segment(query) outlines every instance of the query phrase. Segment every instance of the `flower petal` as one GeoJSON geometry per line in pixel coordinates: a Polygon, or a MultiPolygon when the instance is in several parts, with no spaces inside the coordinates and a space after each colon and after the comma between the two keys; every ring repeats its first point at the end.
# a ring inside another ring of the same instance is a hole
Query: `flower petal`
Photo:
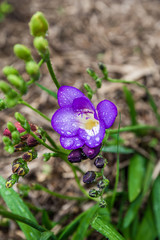
{"type": "Polygon", "coordinates": [[[70,150],[75,149],[77,149],[83,146],[84,145],[84,141],[79,138],[78,136],[70,137],[65,137],[61,136],[60,138],[60,142],[63,148],[70,150]]]}
{"type": "Polygon", "coordinates": [[[91,148],[94,148],[101,144],[102,141],[104,137],[105,133],[105,126],[103,121],[99,121],[99,128],[95,129],[97,130],[95,132],[94,129],[90,130],[82,129],[80,127],[78,134],[81,139],[84,140],[86,145],[91,148]]]}
{"type": "Polygon", "coordinates": [[[94,113],[95,112],[95,108],[94,106],[88,98],[84,97],[80,97],[73,100],[73,102],[72,107],[75,112],[83,112],[90,111],[94,113]]]}
{"type": "Polygon", "coordinates": [[[115,104],[108,100],[103,100],[105,101],[101,101],[97,106],[97,110],[98,114],[100,120],[103,120],[105,124],[105,128],[110,128],[113,124],[118,113],[117,108],[115,105],[115,104]]]}
{"type": "Polygon", "coordinates": [[[75,118],[75,114],[72,109],[73,108],[66,107],[57,110],[52,117],[51,122],[53,129],[60,134],[67,137],[71,137],[76,135],[78,131],[78,127],[79,128],[75,118]]]}
{"type": "Polygon", "coordinates": [[[85,96],[79,89],[69,86],[61,86],[58,91],[57,98],[58,96],[58,103],[60,107],[71,106],[73,102],[74,99],[81,97],[85,97],[85,96]]]}

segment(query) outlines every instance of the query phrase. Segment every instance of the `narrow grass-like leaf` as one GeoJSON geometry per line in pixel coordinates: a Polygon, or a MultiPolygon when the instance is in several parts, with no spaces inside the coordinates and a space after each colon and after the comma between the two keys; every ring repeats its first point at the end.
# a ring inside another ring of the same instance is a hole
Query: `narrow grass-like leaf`
{"type": "Polygon", "coordinates": [[[97,215],[92,222],[91,225],[95,230],[99,232],[103,235],[110,240],[125,240],[124,237],[123,238],[119,232],[117,232],[117,231],[113,225],[108,222],[104,222],[102,218],[102,217],[97,215]]]}
{"type": "Polygon", "coordinates": [[[98,207],[98,204],[97,207],[91,208],[89,210],[83,217],[81,220],[77,230],[72,239],[73,240],[83,240],[85,238],[88,228],[93,217],[98,207]]]}
{"type": "Polygon", "coordinates": [[[123,88],[127,104],[128,104],[130,114],[131,122],[132,125],[136,125],[137,123],[136,116],[136,112],[135,108],[134,99],[133,99],[131,91],[126,87],[128,86],[124,86],[123,88]]]}
{"type": "Polygon", "coordinates": [[[56,239],[53,234],[54,233],[47,231],[49,232],[45,232],[41,233],[41,236],[39,240],[49,240],[54,239],[52,240],[56,239]]]}
{"type": "Polygon", "coordinates": [[[152,195],[153,209],[155,220],[156,226],[158,233],[158,239],[160,239],[160,174],[155,181],[153,186],[152,195]]]}
{"type": "Polygon", "coordinates": [[[141,204],[142,200],[142,195],[140,195],[135,199],[136,200],[132,202],[129,207],[125,216],[123,223],[123,228],[127,228],[131,223],[135,217],[141,204]]]}
{"type": "MultiPolygon", "coordinates": [[[[103,152],[117,153],[117,145],[112,145],[114,146],[104,146],[102,149],[103,152]]],[[[123,146],[119,146],[119,153],[124,154],[130,154],[135,152],[132,148],[128,148],[123,146]]]]}
{"type": "Polygon", "coordinates": [[[150,240],[154,240],[156,238],[157,234],[156,228],[155,226],[153,214],[151,209],[150,206],[148,206],[144,214],[144,216],[139,227],[138,232],[136,236],[135,240],[143,240],[141,239],[150,240]]]}
{"type": "MultiPolygon", "coordinates": [[[[28,208],[24,203],[17,193],[11,188],[12,189],[6,189],[5,185],[5,181],[0,175],[0,194],[6,203],[9,209],[14,213],[27,218],[36,223],[38,222],[36,220],[28,208]]],[[[26,237],[27,240],[35,240],[40,238],[40,232],[33,228],[23,223],[19,222],[18,223],[18,224],[24,233],[26,237]]]]}
{"type": "Polygon", "coordinates": [[[129,196],[129,201],[131,202],[135,200],[140,193],[142,188],[143,183],[144,175],[146,169],[145,167],[146,159],[142,156],[138,154],[137,154],[133,156],[130,161],[129,170],[128,188],[129,196]]]}
{"type": "MultiPolygon", "coordinates": [[[[89,208],[88,210],[82,213],[75,218],[70,224],[66,226],[64,230],[62,231],[60,235],[58,233],[59,238],[58,236],[58,240],[64,240],[68,239],[69,236],[74,235],[72,234],[76,231],[77,227],[81,221],[84,216],[89,212],[87,211],[91,211],[90,210],[89,208]]],[[[91,207],[93,208],[97,208],[96,204],[95,206],[91,207]]]]}
{"type": "Polygon", "coordinates": [[[35,84],[43,90],[45,91],[50,95],[56,99],[57,99],[57,93],[55,93],[55,92],[51,90],[36,82],[35,84]]]}

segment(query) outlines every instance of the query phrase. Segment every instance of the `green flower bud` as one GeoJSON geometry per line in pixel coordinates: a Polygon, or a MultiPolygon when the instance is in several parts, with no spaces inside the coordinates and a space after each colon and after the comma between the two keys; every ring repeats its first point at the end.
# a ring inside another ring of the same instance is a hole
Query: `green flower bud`
{"type": "Polygon", "coordinates": [[[102,84],[102,80],[103,79],[99,78],[96,80],[96,84],[97,88],[101,88],[102,84]]]}
{"type": "Polygon", "coordinates": [[[5,82],[5,81],[1,80],[0,83],[0,87],[1,91],[5,94],[7,94],[13,89],[9,86],[10,85],[5,82]]]}
{"type": "Polygon", "coordinates": [[[85,90],[87,91],[87,95],[89,99],[91,99],[93,95],[93,91],[91,87],[86,83],[84,85],[85,90]]]}
{"type": "Polygon", "coordinates": [[[34,80],[38,80],[40,76],[40,73],[39,66],[36,62],[32,61],[30,61],[26,63],[26,71],[34,80]]]}
{"type": "Polygon", "coordinates": [[[28,49],[25,45],[19,44],[15,44],[13,49],[16,56],[21,59],[25,61],[29,61],[32,60],[31,52],[29,48],[28,49]]]}
{"type": "Polygon", "coordinates": [[[7,95],[6,101],[6,105],[8,108],[12,108],[12,107],[16,106],[19,99],[19,98],[18,94],[17,97],[11,98],[13,97],[8,97],[7,95]]]}
{"type": "Polygon", "coordinates": [[[13,131],[11,135],[12,135],[12,140],[14,145],[19,143],[21,139],[20,137],[20,133],[16,130],[17,131],[13,131]]]}
{"type": "Polygon", "coordinates": [[[95,189],[90,189],[89,192],[89,196],[94,198],[95,197],[99,197],[100,195],[100,191],[95,189]]]}
{"type": "Polygon", "coordinates": [[[99,65],[99,67],[103,74],[106,80],[108,79],[108,71],[106,67],[103,63],[100,62],[98,65],[99,65]]]}
{"type": "Polygon", "coordinates": [[[41,36],[45,36],[47,34],[48,28],[48,23],[45,17],[42,12],[38,12],[34,14],[31,19],[29,23],[30,31],[31,35],[35,36],[33,37],[41,36]]]}
{"type": "Polygon", "coordinates": [[[7,106],[6,107],[6,102],[2,99],[0,99],[0,111],[5,109],[7,106]]]}
{"type": "Polygon", "coordinates": [[[10,138],[5,136],[3,136],[2,141],[3,139],[3,143],[7,146],[12,145],[12,142],[10,138]]]}
{"type": "Polygon", "coordinates": [[[15,125],[11,122],[10,121],[7,123],[7,127],[10,132],[12,132],[16,130],[16,129],[15,125]]]}
{"type": "Polygon", "coordinates": [[[86,70],[89,75],[96,81],[98,78],[98,77],[94,71],[92,69],[88,68],[86,69],[88,70],[86,70]]]}
{"type": "Polygon", "coordinates": [[[37,37],[35,38],[33,43],[35,48],[37,49],[39,53],[43,55],[48,53],[48,43],[47,39],[46,39],[41,36],[39,37],[37,37]]]}
{"type": "Polygon", "coordinates": [[[15,115],[16,120],[19,122],[20,122],[21,125],[23,122],[23,124],[27,121],[25,117],[21,114],[18,112],[16,112],[15,115]]]}
{"type": "Polygon", "coordinates": [[[105,208],[107,205],[106,201],[105,200],[101,200],[99,203],[99,207],[101,208],[105,208]]]}
{"type": "Polygon", "coordinates": [[[5,184],[6,188],[11,188],[18,180],[19,176],[17,174],[13,174],[9,176],[6,181],[6,186],[5,184]]]}
{"type": "Polygon", "coordinates": [[[25,94],[27,91],[27,84],[21,77],[11,74],[12,75],[8,75],[7,78],[9,82],[23,94],[25,94]]]}
{"type": "Polygon", "coordinates": [[[19,74],[18,69],[17,71],[14,67],[10,66],[5,66],[2,71],[4,72],[2,73],[6,76],[7,76],[11,74],[16,75],[18,76],[19,74]]]}
{"type": "Polygon", "coordinates": [[[6,151],[10,154],[14,153],[14,146],[9,146],[11,145],[7,146],[4,147],[5,151],[6,151]]]}

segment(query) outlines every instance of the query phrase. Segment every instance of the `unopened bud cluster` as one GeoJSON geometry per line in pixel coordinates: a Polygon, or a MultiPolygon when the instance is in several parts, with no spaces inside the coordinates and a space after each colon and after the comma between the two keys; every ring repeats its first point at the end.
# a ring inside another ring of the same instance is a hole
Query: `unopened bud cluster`
{"type": "Polygon", "coordinates": [[[8,122],[7,127],[4,131],[3,134],[3,141],[5,145],[5,149],[10,153],[15,152],[23,152],[22,156],[14,160],[12,164],[12,170],[13,174],[8,178],[6,182],[6,186],[7,188],[12,187],[15,182],[17,182],[20,176],[25,176],[29,171],[29,169],[27,163],[30,162],[37,157],[37,151],[33,148],[39,144],[40,143],[25,130],[22,126],[24,124],[24,127],[29,128],[35,135],[41,139],[42,137],[40,133],[38,131],[38,127],[32,123],[28,123],[29,127],[26,123],[25,117],[23,120],[22,115],[20,115],[22,119],[18,119],[22,122],[15,122],[14,124],[10,122],[8,122]],[[23,121],[25,118],[24,122],[23,121]]]}
{"type": "Polygon", "coordinates": [[[91,189],[89,192],[89,196],[95,198],[100,197],[100,207],[105,207],[106,205],[105,201],[102,199],[102,195],[105,188],[109,183],[108,178],[107,180],[103,174],[103,168],[106,166],[107,162],[103,157],[99,156],[98,156],[100,152],[102,145],[101,143],[100,145],[94,148],[91,148],[86,145],[85,145],[81,148],[73,150],[72,150],[68,156],[68,160],[72,163],[78,163],[86,159],[94,160],[94,164],[97,168],[102,170],[101,172],[89,171],[86,172],[83,177],[83,182],[89,184],[96,182],[98,178],[98,182],[97,185],[98,189],[91,189]],[[102,178],[100,181],[99,178],[102,178]]]}

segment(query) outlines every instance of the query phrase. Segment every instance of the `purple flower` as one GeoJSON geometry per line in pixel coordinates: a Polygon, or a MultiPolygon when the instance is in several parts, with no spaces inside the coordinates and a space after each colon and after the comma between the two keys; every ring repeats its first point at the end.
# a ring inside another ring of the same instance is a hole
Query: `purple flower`
{"type": "Polygon", "coordinates": [[[79,148],[83,146],[84,144],[91,148],[94,148],[101,144],[105,134],[105,130],[111,127],[114,122],[117,115],[117,107],[113,103],[108,100],[103,100],[98,104],[96,110],[91,102],[81,91],[76,88],[68,86],[61,86],[58,91],[58,103],[60,107],[53,115],[51,121],[52,126],[55,131],[60,134],[60,142],[63,148],[71,150],[79,148]]]}

